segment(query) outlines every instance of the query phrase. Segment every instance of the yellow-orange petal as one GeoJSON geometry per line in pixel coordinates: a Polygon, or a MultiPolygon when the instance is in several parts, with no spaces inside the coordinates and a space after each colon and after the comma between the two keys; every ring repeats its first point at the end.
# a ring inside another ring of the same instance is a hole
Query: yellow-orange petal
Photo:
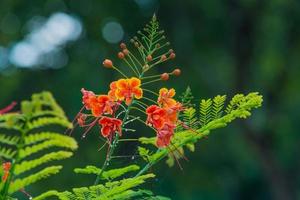
{"type": "Polygon", "coordinates": [[[159,96],[161,96],[167,93],[168,91],[168,89],[166,88],[161,88],[159,91],[159,96]]]}
{"type": "Polygon", "coordinates": [[[125,79],[119,79],[116,84],[117,88],[120,89],[126,89],[128,85],[127,80],[125,79]]]}
{"type": "Polygon", "coordinates": [[[135,88],[133,91],[134,95],[136,99],[141,99],[143,96],[143,92],[141,88],[135,88]]]}
{"type": "Polygon", "coordinates": [[[171,88],[168,93],[169,95],[169,97],[174,97],[176,93],[174,88],[171,88]]]}
{"type": "Polygon", "coordinates": [[[128,80],[129,84],[130,87],[134,88],[135,87],[139,87],[141,84],[141,80],[135,77],[133,77],[128,80]]]}
{"type": "Polygon", "coordinates": [[[117,84],[116,86],[117,81],[114,81],[110,83],[110,89],[114,90],[115,89],[117,88],[117,84]]]}
{"type": "Polygon", "coordinates": [[[124,100],[125,97],[123,91],[121,90],[116,90],[115,95],[118,100],[124,100]]]}

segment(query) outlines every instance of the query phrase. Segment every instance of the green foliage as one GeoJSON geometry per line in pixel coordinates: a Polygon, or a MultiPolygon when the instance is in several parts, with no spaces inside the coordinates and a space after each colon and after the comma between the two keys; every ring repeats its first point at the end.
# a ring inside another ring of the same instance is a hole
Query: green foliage
{"type": "MultiPolygon", "coordinates": [[[[182,150],[180,149],[185,146],[194,151],[194,146],[191,145],[194,144],[202,138],[208,136],[211,130],[224,127],[229,123],[238,118],[242,118],[244,119],[250,116],[252,109],[260,107],[263,101],[262,96],[255,92],[247,95],[243,95],[239,94],[233,97],[228,106],[226,110],[226,114],[222,116],[220,115],[214,119],[211,118],[211,113],[220,113],[222,109],[219,109],[224,103],[225,96],[219,96],[216,101],[208,100],[201,100],[202,107],[200,104],[200,112],[202,115],[202,123],[205,118],[205,125],[203,125],[197,129],[193,130],[191,129],[187,129],[183,131],[179,131],[174,134],[172,141],[172,145],[167,149],[159,149],[154,153],[148,156],[148,162],[145,168],[148,168],[170,154],[171,153],[175,153],[182,150]],[[214,105],[218,105],[215,110],[213,109],[214,105]]],[[[155,146],[155,137],[150,138],[142,137],[138,140],[143,144],[149,144],[155,146]]],[[[175,162],[170,160],[167,162],[172,165],[175,162]]],[[[201,121],[201,115],[200,117],[200,123],[201,121]]]]}
{"type": "Polygon", "coordinates": [[[85,199],[96,200],[123,200],[145,195],[148,196],[152,195],[152,193],[144,190],[132,190],[144,183],[147,179],[156,177],[153,173],[144,175],[132,178],[128,178],[117,181],[108,182],[103,185],[103,184],[88,187],[74,188],[73,187],[72,192],[68,191],[62,192],[53,191],[49,191],[39,196],[34,198],[34,200],[40,200],[45,199],[51,196],[56,196],[62,200],[81,200],[85,199]]]}
{"type": "Polygon", "coordinates": [[[56,174],[62,169],[62,165],[55,165],[49,166],[51,161],[66,159],[73,155],[72,151],[78,148],[75,140],[69,136],[63,135],[55,131],[44,131],[47,129],[53,129],[58,130],[59,127],[62,130],[72,127],[72,125],[68,120],[62,110],[49,92],[43,92],[38,94],[34,94],[30,101],[23,101],[21,104],[21,111],[17,113],[11,113],[0,115],[0,140],[0,156],[7,162],[11,162],[12,164],[7,181],[0,184],[1,198],[12,198],[13,195],[20,190],[40,180],[56,174]],[[47,149],[52,149],[52,152],[48,152],[47,149]],[[41,169],[36,169],[41,166],[45,166],[41,169]],[[63,148],[65,150],[59,150],[59,148],[63,148]]]}
{"type": "Polygon", "coordinates": [[[217,119],[221,117],[223,112],[222,109],[223,111],[224,104],[226,100],[226,95],[222,95],[222,96],[219,95],[213,98],[212,115],[212,119],[217,119]]]}
{"type": "Polygon", "coordinates": [[[192,107],[193,109],[195,106],[195,104],[193,104],[194,97],[192,93],[191,88],[188,86],[186,89],[179,98],[180,98],[180,102],[182,103],[184,107],[188,108],[192,107]]]}
{"type": "MultiPolygon", "coordinates": [[[[121,168],[109,170],[102,173],[101,179],[104,179],[111,180],[119,177],[122,176],[127,173],[130,172],[139,170],[141,168],[137,165],[131,165],[121,168]]],[[[91,166],[89,165],[84,168],[75,168],[74,171],[75,173],[82,174],[92,174],[96,175],[100,173],[101,171],[101,169],[94,166],[91,166]]]]}
{"type": "Polygon", "coordinates": [[[185,109],[182,114],[182,119],[183,123],[189,127],[189,128],[196,129],[199,127],[199,123],[198,119],[196,115],[197,115],[196,109],[191,107],[186,109],[185,109]]]}
{"type": "Polygon", "coordinates": [[[212,118],[212,103],[213,103],[211,99],[206,99],[208,100],[201,100],[200,105],[200,122],[201,126],[203,126],[207,124],[212,118]]]}

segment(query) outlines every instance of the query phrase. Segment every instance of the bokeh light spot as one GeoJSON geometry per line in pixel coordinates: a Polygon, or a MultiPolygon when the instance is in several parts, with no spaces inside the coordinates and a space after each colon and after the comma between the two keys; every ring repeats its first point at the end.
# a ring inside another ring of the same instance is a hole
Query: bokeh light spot
{"type": "Polygon", "coordinates": [[[102,30],[102,33],[103,37],[107,42],[112,43],[117,43],[121,41],[124,35],[124,32],[122,27],[119,23],[114,21],[110,21],[105,24],[102,30]]]}

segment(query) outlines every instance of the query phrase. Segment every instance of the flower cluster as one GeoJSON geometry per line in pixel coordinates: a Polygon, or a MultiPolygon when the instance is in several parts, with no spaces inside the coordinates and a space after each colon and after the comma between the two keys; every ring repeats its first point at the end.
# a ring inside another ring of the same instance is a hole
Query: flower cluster
{"type": "Polygon", "coordinates": [[[123,101],[128,105],[132,103],[133,98],[139,99],[143,97],[143,92],[141,88],[141,80],[135,77],[127,79],[120,79],[111,83],[110,88],[108,94],[98,95],[91,91],[88,91],[83,88],[81,91],[83,96],[82,97],[82,102],[85,109],[91,111],[91,115],[79,113],[77,117],[77,121],[80,126],[84,127],[88,127],[87,131],[98,122],[99,125],[101,125],[101,132],[102,136],[106,138],[111,139],[114,133],[117,132],[120,136],[122,132],[122,120],[116,118],[115,116],[118,109],[123,101]],[[92,123],[86,125],[86,122],[89,117],[96,118],[92,123]]]}
{"type": "Polygon", "coordinates": [[[151,126],[155,129],[156,129],[157,136],[156,145],[161,148],[169,145],[172,138],[174,134],[174,130],[176,127],[177,122],[178,118],[178,114],[183,108],[182,109],[182,104],[178,102],[173,98],[175,95],[175,91],[173,88],[169,90],[165,88],[161,88],[159,92],[159,96],[157,101],[158,105],[153,105],[149,106],[146,110],[147,115],[147,119],[146,123],[150,126],[151,126]]]}
{"type": "Polygon", "coordinates": [[[159,94],[146,88],[145,86],[160,81],[165,81],[169,80],[171,76],[180,76],[181,70],[177,68],[170,72],[166,72],[159,74],[149,74],[151,69],[168,61],[175,59],[176,55],[173,49],[164,49],[171,44],[165,41],[164,31],[160,31],[158,23],[154,15],[150,23],[143,30],[136,32],[142,37],[134,36],[130,41],[136,49],[133,52],[124,42],[120,43],[120,50],[116,56],[129,67],[130,71],[126,70],[126,73],[110,59],[104,59],[103,66],[108,69],[114,69],[123,77],[110,83],[109,90],[107,94],[96,95],[94,92],[83,89],[81,91],[83,96],[82,100],[85,110],[90,111],[89,115],[81,112],[77,115],[77,124],[82,127],[87,127],[83,135],[83,138],[91,128],[98,123],[101,127],[101,135],[109,140],[109,144],[118,140],[118,136],[122,136],[122,130],[127,131],[134,129],[126,129],[124,126],[133,121],[137,120],[152,127],[156,131],[157,139],[156,144],[158,148],[163,148],[169,145],[174,134],[174,131],[178,123],[178,114],[182,109],[182,104],[174,100],[175,92],[173,88],[169,90],[165,88],[160,89],[159,94]],[[142,121],[140,116],[133,116],[131,112],[134,109],[146,114],[146,119],[142,121]],[[157,95],[158,97],[157,101],[148,98],[146,93],[157,95]],[[149,102],[154,102],[156,105],[149,105],[149,102]]]}

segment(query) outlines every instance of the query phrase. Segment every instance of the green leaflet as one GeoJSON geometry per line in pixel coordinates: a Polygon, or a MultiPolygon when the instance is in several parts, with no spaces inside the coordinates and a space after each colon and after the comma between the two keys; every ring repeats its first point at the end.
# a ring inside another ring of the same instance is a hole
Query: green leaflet
{"type": "Polygon", "coordinates": [[[17,179],[12,182],[9,189],[9,193],[11,194],[18,191],[19,190],[40,180],[48,177],[54,174],[57,174],[62,168],[62,166],[50,166],[52,167],[47,167],[36,173],[21,179],[17,179]]]}
{"type": "Polygon", "coordinates": [[[0,143],[9,145],[16,146],[20,138],[18,136],[14,136],[2,134],[0,134],[0,143]]]}
{"type": "Polygon", "coordinates": [[[66,151],[60,151],[56,152],[52,152],[44,155],[36,159],[27,161],[24,161],[19,164],[18,163],[15,167],[14,173],[17,175],[18,175],[25,172],[35,168],[45,163],[56,160],[60,160],[68,158],[72,156],[73,154],[72,152],[66,151]]]}
{"type": "MultiPolygon", "coordinates": [[[[109,170],[108,171],[104,171],[101,178],[103,179],[107,179],[109,180],[114,179],[118,177],[122,176],[127,173],[134,171],[136,171],[140,169],[140,167],[136,165],[129,165],[129,166],[121,168],[109,170]]],[[[89,165],[84,168],[75,168],[74,171],[75,173],[84,174],[94,174],[96,175],[100,173],[101,171],[101,169],[94,166],[89,165]]]]}

